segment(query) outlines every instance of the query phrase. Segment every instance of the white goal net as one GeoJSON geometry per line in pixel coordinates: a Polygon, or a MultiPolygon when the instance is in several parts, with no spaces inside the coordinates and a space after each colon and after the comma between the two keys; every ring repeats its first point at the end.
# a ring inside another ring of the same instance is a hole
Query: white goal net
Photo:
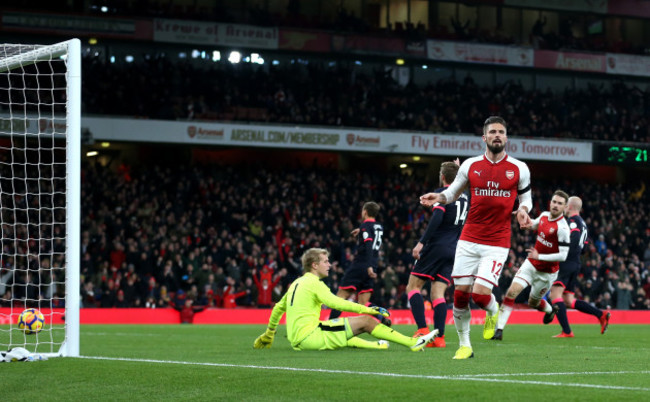
{"type": "Polygon", "coordinates": [[[51,356],[79,356],[79,259],[80,203],[80,139],[81,55],[79,39],[51,45],[0,44],[0,336],[0,351],[20,346],[32,351],[51,356]],[[18,326],[20,313],[29,308],[36,308],[44,315],[44,324],[40,332],[29,334],[18,326]]]}

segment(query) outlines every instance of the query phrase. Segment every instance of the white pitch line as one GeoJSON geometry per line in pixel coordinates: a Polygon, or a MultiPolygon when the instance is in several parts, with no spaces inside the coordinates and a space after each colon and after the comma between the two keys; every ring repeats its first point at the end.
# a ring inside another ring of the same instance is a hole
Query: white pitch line
{"type": "MultiPolygon", "coordinates": [[[[268,370],[294,371],[301,372],[312,372],[336,374],[348,374],[378,376],[402,378],[427,379],[453,380],[487,382],[508,383],[532,385],[561,386],[566,386],[582,388],[588,388],[650,392],[650,388],[591,384],[535,381],[487,378],[480,374],[475,375],[459,376],[421,375],[377,372],[362,372],[347,370],[317,369],[273,366],[242,365],[222,363],[174,361],[149,359],[124,358],[93,356],[80,356],[79,358],[86,359],[119,361],[152,363],[219,367],[246,368],[268,370]]],[[[619,371],[615,372],[551,373],[529,373],[520,375],[559,375],[582,374],[619,374],[623,373],[638,374],[643,374],[650,373],[650,371],[628,371],[626,372],[619,371]]]]}
{"type": "MultiPolygon", "coordinates": [[[[628,348],[620,347],[605,347],[593,346],[575,345],[577,346],[573,346],[573,348],[580,349],[584,349],[605,350],[627,350],[632,349],[632,347],[628,348]]],[[[650,350],[650,348],[636,347],[634,347],[633,350],[638,352],[639,351],[650,350]]]]}
{"type": "Polygon", "coordinates": [[[500,373],[482,374],[478,374],[458,375],[459,378],[464,377],[497,377],[520,376],[557,376],[580,375],[596,375],[619,374],[650,374],[650,371],[646,370],[641,370],[637,371],[605,371],[597,372],[599,371],[587,372],[565,372],[543,373],[500,373]]]}

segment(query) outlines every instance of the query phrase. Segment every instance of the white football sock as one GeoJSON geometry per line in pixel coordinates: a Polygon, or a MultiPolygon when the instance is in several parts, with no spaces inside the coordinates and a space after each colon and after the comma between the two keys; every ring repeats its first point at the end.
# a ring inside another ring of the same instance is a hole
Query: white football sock
{"type": "Polygon", "coordinates": [[[501,306],[496,328],[499,329],[503,330],[506,324],[513,309],[511,306],[507,306],[505,304],[501,306]]]}
{"type": "Polygon", "coordinates": [[[499,310],[499,306],[494,295],[495,294],[491,294],[491,299],[485,309],[491,315],[492,315],[496,314],[499,310]]]}
{"type": "Polygon", "coordinates": [[[470,333],[471,311],[468,307],[464,309],[459,309],[454,306],[453,308],[454,322],[459,338],[459,342],[460,346],[467,346],[471,347],[470,337],[470,333]]]}

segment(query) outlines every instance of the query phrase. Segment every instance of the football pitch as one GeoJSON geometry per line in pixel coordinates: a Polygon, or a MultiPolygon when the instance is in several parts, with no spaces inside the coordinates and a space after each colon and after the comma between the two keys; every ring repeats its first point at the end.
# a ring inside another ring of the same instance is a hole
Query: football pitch
{"type": "MultiPolygon", "coordinates": [[[[285,336],[285,326],[280,326],[272,349],[256,350],[252,348],[253,341],[266,327],[259,325],[82,325],[81,330],[81,358],[55,358],[39,362],[19,362],[0,365],[0,387],[3,401],[56,400],[196,400],[223,401],[256,400],[260,401],[285,400],[444,400],[516,401],[567,400],[650,400],[650,325],[612,325],[605,335],[600,335],[598,325],[574,325],[574,339],[552,339],[560,330],[558,325],[513,325],[506,328],[502,342],[482,340],[480,326],[471,327],[475,358],[459,361],[451,359],[458,345],[454,326],[447,326],[447,348],[415,353],[397,344],[384,351],[349,349],[321,352],[293,352],[285,336]]],[[[402,333],[411,334],[415,329],[411,326],[396,326],[402,333]]]]}

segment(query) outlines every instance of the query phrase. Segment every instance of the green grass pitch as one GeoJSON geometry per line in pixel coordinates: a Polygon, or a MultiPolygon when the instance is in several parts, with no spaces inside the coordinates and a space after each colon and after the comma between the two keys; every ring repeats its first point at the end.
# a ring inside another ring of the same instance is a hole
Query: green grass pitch
{"type": "MultiPolygon", "coordinates": [[[[472,336],[475,358],[462,361],[451,360],[458,344],[454,326],[447,326],[447,349],[428,349],[417,354],[395,343],[386,351],[347,349],[323,352],[298,352],[292,350],[285,336],[285,327],[281,326],[272,349],[254,350],[251,343],[266,327],[257,325],[85,325],[81,329],[81,358],[55,358],[40,362],[19,362],[0,365],[0,392],[4,401],[64,400],[112,400],[147,401],[151,400],[262,401],[311,400],[356,401],[418,400],[571,401],[650,400],[650,325],[612,325],[605,335],[600,335],[598,325],[575,325],[573,339],[551,339],[560,330],[558,325],[513,325],[506,328],[503,342],[486,341],[481,338],[481,326],[472,326],[472,336]]],[[[398,326],[398,330],[411,335],[414,327],[398,326]]]]}

